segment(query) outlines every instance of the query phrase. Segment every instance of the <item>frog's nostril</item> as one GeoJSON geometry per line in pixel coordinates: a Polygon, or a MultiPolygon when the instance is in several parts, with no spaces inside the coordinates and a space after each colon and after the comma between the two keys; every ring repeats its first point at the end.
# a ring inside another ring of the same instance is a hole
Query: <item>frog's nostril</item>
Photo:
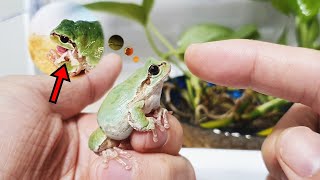
{"type": "Polygon", "coordinates": [[[166,62],[162,62],[159,66],[160,66],[168,64],[166,62]]]}

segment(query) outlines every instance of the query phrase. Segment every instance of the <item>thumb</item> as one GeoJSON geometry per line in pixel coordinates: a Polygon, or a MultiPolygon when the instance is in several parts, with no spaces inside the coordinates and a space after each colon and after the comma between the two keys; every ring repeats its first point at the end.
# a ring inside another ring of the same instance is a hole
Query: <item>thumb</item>
{"type": "MultiPolygon", "coordinates": [[[[99,63],[95,68],[85,75],[81,76],[71,79],[71,82],[65,83],[63,84],[57,104],[49,104],[51,111],[61,114],[63,119],[73,116],[78,113],[89,104],[94,102],[104,95],[107,89],[111,88],[121,69],[121,60],[119,55],[113,54],[109,54],[101,59],[99,63]]],[[[39,77],[38,82],[41,84],[42,90],[39,91],[46,101],[50,95],[52,88],[55,79],[51,77],[39,77]]]]}
{"type": "Polygon", "coordinates": [[[288,179],[310,179],[314,180],[316,179],[320,179],[320,135],[308,128],[303,126],[289,128],[282,133],[276,143],[277,158],[281,167],[286,175],[288,179]]]}

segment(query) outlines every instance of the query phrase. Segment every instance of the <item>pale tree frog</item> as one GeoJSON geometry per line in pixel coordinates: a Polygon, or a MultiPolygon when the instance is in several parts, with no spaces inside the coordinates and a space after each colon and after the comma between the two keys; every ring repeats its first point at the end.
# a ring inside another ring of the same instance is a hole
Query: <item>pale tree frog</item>
{"type": "Polygon", "coordinates": [[[97,21],[75,21],[65,19],[55,28],[54,28],[50,34],[50,38],[58,45],[55,50],[51,49],[48,55],[55,65],[59,67],[65,63],[67,66],[68,71],[71,76],[74,76],[78,74],[83,70],[88,71],[95,67],[98,63],[103,53],[104,47],[104,40],[103,31],[99,22],[97,21]]]}
{"type": "Polygon", "coordinates": [[[97,154],[105,157],[107,161],[114,158],[127,168],[131,168],[122,160],[129,157],[127,153],[118,147],[120,143],[125,141],[129,137],[133,130],[142,132],[151,131],[153,132],[153,139],[156,143],[157,139],[156,127],[159,127],[162,132],[169,127],[167,116],[168,111],[160,106],[160,100],[163,84],[170,72],[171,68],[170,64],[165,61],[159,61],[152,58],[149,58],[144,67],[139,69],[126,80],[112,89],[107,95],[98,112],[97,119],[99,126],[99,128],[92,133],[89,139],[89,148],[97,154]]]}

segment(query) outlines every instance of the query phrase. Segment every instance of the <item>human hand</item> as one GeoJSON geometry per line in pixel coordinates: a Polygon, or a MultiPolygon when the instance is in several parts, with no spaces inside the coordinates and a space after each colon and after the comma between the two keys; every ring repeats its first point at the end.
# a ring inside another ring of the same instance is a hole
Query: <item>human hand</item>
{"type": "Polygon", "coordinates": [[[88,148],[88,139],[90,135],[97,127],[96,114],[88,114],[80,113],[83,108],[100,98],[112,85],[121,70],[121,60],[119,56],[111,54],[102,60],[94,70],[82,77],[72,79],[70,83],[64,83],[57,104],[52,104],[48,101],[55,79],[48,76],[10,76],[0,78],[0,163],[0,179],[117,179],[194,179],[195,175],[191,164],[184,158],[178,155],[182,142],[182,129],[178,121],[171,115],[169,119],[171,128],[165,132],[158,131],[159,139],[157,143],[153,142],[151,133],[142,133],[134,132],[131,138],[132,151],[128,151],[135,157],[137,164],[129,172],[116,162],[110,161],[106,169],[102,158],[97,156],[88,148]]]}
{"type": "Polygon", "coordinates": [[[319,122],[320,106],[320,80],[319,76],[320,68],[320,52],[308,49],[278,45],[269,43],[247,40],[229,40],[225,41],[191,45],[187,50],[185,58],[188,66],[194,74],[207,81],[221,85],[242,88],[250,88],[262,93],[286,99],[295,103],[276,125],[272,133],[265,141],[262,147],[263,158],[270,173],[269,179],[320,179],[320,135],[318,134],[320,130],[319,122]]]}

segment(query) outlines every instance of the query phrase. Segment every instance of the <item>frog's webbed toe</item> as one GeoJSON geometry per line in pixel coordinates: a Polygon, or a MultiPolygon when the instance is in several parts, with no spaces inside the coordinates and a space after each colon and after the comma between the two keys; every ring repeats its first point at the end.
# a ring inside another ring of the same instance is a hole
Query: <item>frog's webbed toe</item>
{"type": "Polygon", "coordinates": [[[113,148],[107,149],[106,150],[102,152],[102,156],[105,158],[104,161],[106,164],[111,160],[115,160],[123,166],[126,170],[130,170],[132,168],[132,164],[133,160],[134,160],[132,155],[126,151],[121,149],[122,148],[114,147],[113,148]]]}
{"type": "Polygon", "coordinates": [[[169,129],[170,126],[168,121],[167,114],[170,113],[167,109],[163,108],[160,107],[159,109],[154,112],[153,117],[157,119],[156,120],[155,122],[161,131],[164,131],[165,129],[169,129]],[[163,121],[163,125],[162,123],[163,121]]]}

